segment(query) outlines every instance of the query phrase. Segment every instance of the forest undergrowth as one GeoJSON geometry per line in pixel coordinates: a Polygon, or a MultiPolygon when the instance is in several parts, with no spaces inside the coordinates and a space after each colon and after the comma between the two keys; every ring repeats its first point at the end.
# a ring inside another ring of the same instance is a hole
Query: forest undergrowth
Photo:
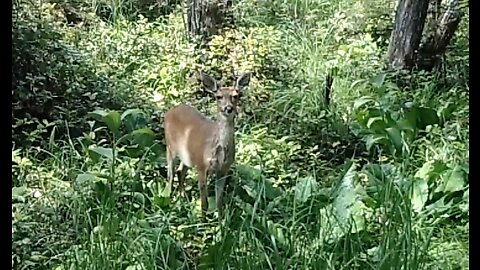
{"type": "Polygon", "coordinates": [[[42,1],[18,0],[13,3],[12,108],[12,259],[13,269],[404,269],[469,269],[469,56],[468,13],[463,19],[440,68],[430,72],[415,70],[406,72],[388,71],[384,66],[395,10],[394,1],[300,0],[292,1],[238,0],[234,6],[236,26],[213,37],[201,50],[187,37],[183,8],[172,0],[150,9],[128,0],[76,1],[42,1]],[[236,124],[236,158],[228,191],[225,219],[220,222],[214,217],[215,204],[211,202],[207,221],[202,220],[195,170],[188,171],[185,197],[167,189],[163,116],[167,110],[182,102],[191,104],[210,117],[215,115],[215,99],[200,90],[195,74],[200,69],[229,85],[240,72],[252,72],[252,82],[241,102],[236,124]],[[80,19],[72,20],[67,8],[75,10],[80,19]],[[324,95],[330,77],[332,82],[329,96],[324,95]]]}

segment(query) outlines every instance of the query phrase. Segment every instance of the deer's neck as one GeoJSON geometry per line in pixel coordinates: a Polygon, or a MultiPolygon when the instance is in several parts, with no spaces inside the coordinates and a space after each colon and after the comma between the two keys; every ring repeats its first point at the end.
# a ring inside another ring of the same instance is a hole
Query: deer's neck
{"type": "Polygon", "coordinates": [[[216,122],[216,142],[217,146],[219,146],[223,148],[233,147],[234,143],[234,120],[225,119],[223,116],[219,115],[216,122]]]}
{"type": "Polygon", "coordinates": [[[225,170],[232,164],[235,157],[234,132],[234,119],[225,119],[223,116],[219,115],[215,124],[215,131],[212,142],[211,162],[211,166],[218,170],[225,170]]]}

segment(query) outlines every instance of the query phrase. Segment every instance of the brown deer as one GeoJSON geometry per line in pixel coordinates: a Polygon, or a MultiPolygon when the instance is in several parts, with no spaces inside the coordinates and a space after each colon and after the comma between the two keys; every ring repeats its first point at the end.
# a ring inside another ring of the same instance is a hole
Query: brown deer
{"type": "Polygon", "coordinates": [[[246,73],[240,76],[233,87],[219,87],[216,80],[200,71],[200,78],[205,90],[215,96],[217,105],[217,120],[213,121],[207,118],[196,109],[186,104],[182,104],[170,110],[165,114],[164,123],[166,146],[167,170],[169,185],[171,191],[174,175],[174,162],[178,156],[180,163],[177,173],[179,184],[179,190],[183,192],[184,181],[188,168],[196,167],[200,192],[202,213],[205,214],[208,208],[207,193],[207,176],[214,172],[216,178],[215,187],[216,204],[219,216],[223,217],[223,200],[227,174],[235,158],[234,123],[237,111],[237,105],[241,94],[250,82],[250,73],[246,73]]]}

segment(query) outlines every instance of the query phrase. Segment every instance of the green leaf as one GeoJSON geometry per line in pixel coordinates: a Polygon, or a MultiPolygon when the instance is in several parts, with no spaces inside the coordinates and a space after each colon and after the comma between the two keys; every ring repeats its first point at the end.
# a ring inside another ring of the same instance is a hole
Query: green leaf
{"type": "Polygon", "coordinates": [[[258,195],[256,190],[255,189],[251,184],[249,181],[247,184],[242,185],[242,187],[247,194],[248,195],[252,198],[256,199],[258,195]]]}
{"type": "Polygon", "coordinates": [[[385,123],[383,119],[383,117],[379,116],[375,116],[377,117],[373,117],[369,118],[366,127],[369,129],[371,129],[375,131],[379,131],[385,128],[385,123]]]}
{"type": "Polygon", "coordinates": [[[403,142],[402,137],[400,132],[397,128],[393,127],[391,127],[386,129],[388,135],[390,140],[393,144],[398,153],[402,151],[403,142]]]}
{"type": "Polygon", "coordinates": [[[431,213],[428,214],[436,213],[440,213],[445,212],[451,209],[452,205],[453,205],[453,201],[451,200],[447,203],[445,205],[445,200],[446,196],[444,196],[442,197],[433,203],[430,204],[425,207],[425,210],[431,213]]]}
{"type": "Polygon", "coordinates": [[[381,144],[388,140],[387,139],[386,135],[380,134],[371,134],[373,135],[368,135],[363,138],[366,144],[366,147],[367,151],[370,151],[371,147],[376,144],[381,144]]]}
{"type": "Polygon", "coordinates": [[[247,165],[239,164],[236,168],[240,178],[244,179],[257,180],[257,181],[261,179],[262,175],[260,170],[252,166],[247,165]]]}
{"type": "Polygon", "coordinates": [[[154,196],[154,201],[155,205],[156,205],[161,208],[165,208],[165,207],[169,206],[170,202],[171,202],[171,198],[170,197],[160,196],[154,196]]]}
{"type": "Polygon", "coordinates": [[[421,211],[423,208],[428,198],[429,193],[428,184],[426,180],[418,178],[413,179],[413,192],[411,200],[413,210],[417,212],[417,213],[421,211]]]}
{"type": "Polygon", "coordinates": [[[118,131],[121,125],[121,121],[120,114],[116,111],[111,111],[104,117],[104,121],[107,125],[111,132],[115,132],[114,133],[118,131]]]}
{"type": "Polygon", "coordinates": [[[372,78],[372,85],[376,88],[378,88],[382,86],[384,82],[386,75],[386,73],[383,73],[379,74],[372,78]]]}
{"type": "Polygon", "coordinates": [[[466,175],[464,171],[459,165],[455,166],[453,170],[448,173],[447,177],[444,177],[444,186],[443,191],[446,192],[454,192],[462,190],[465,186],[465,181],[466,175]]]}
{"type": "Polygon", "coordinates": [[[17,200],[23,202],[25,201],[24,195],[25,195],[27,191],[27,187],[23,186],[19,187],[13,187],[12,190],[12,200],[17,200]]]}
{"type": "Polygon", "coordinates": [[[354,101],[354,110],[356,110],[368,103],[370,102],[374,102],[375,104],[376,100],[373,97],[369,96],[364,96],[359,98],[354,101]]]}
{"type": "Polygon", "coordinates": [[[137,109],[129,109],[125,111],[124,111],[121,116],[121,121],[123,121],[126,117],[130,115],[134,115],[143,114],[143,112],[141,110],[137,109]]]}
{"type": "Polygon", "coordinates": [[[450,119],[451,116],[453,112],[454,112],[458,105],[455,104],[448,101],[440,107],[438,111],[438,115],[439,115],[444,119],[442,120],[446,120],[450,119]]]}
{"type": "Polygon", "coordinates": [[[459,207],[463,212],[468,213],[469,211],[469,189],[468,187],[464,193],[461,204],[460,203],[459,207]]]}
{"type": "Polygon", "coordinates": [[[419,120],[418,119],[418,111],[416,107],[409,109],[408,110],[405,115],[405,124],[402,124],[402,126],[407,125],[411,125],[414,129],[418,129],[420,128],[418,124],[419,120]]]}
{"type": "Polygon", "coordinates": [[[50,136],[49,141],[49,150],[52,151],[53,149],[54,144],[55,142],[55,138],[56,126],[53,126],[50,136]]]}
{"type": "Polygon", "coordinates": [[[350,161],[347,165],[347,169],[341,180],[333,203],[334,211],[336,217],[340,225],[345,226],[347,225],[351,216],[352,212],[352,208],[357,198],[355,189],[354,184],[354,178],[356,175],[356,164],[350,161]]]}
{"type": "Polygon", "coordinates": [[[126,146],[124,147],[125,151],[129,157],[134,158],[140,157],[144,153],[141,148],[137,145],[133,146],[126,146]]]}
{"type": "Polygon", "coordinates": [[[90,183],[96,180],[96,176],[92,174],[86,173],[82,174],[78,174],[75,181],[78,185],[81,185],[85,183],[90,183]]]}
{"type": "Polygon", "coordinates": [[[410,119],[406,118],[404,119],[402,119],[398,120],[396,124],[400,130],[405,131],[409,131],[414,132],[415,130],[415,124],[410,121],[410,119]]]}
{"type": "Polygon", "coordinates": [[[285,246],[286,242],[285,236],[281,225],[268,220],[266,223],[267,223],[267,234],[274,238],[280,245],[285,246]]]}
{"type": "Polygon", "coordinates": [[[440,120],[438,116],[436,111],[430,108],[423,107],[419,107],[418,109],[417,107],[418,113],[418,124],[420,129],[425,129],[426,126],[430,125],[439,124],[440,120]]]}
{"type": "Polygon", "coordinates": [[[96,193],[97,198],[102,199],[108,198],[110,196],[111,192],[110,188],[102,181],[96,181],[94,184],[94,189],[96,193]]]}
{"type": "Polygon", "coordinates": [[[421,168],[415,173],[414,177],[423,179],[427,181],[429,183],[433,181],[439,177],[444,171],[448,169],[448,168],[444,162],[439,160],[431,160],[426,162],[425,162],[421,168]]]}
{"type": "Polygon", "coordinates": [[[364,213],[366,208],[367,208],[365,204],[361,201],[360,200],[356,200],[353,205],[351,209],[351,213],[353,224],[354,225],[351,229],[352,234],[353,233],[357,233],[365,229],[365,220],[364,213]]]}
{"type": "Polygon", "coordinates": [[[113,132],[117,132],[120,127],[121,123],[120,115],[117,111],[112,111],[108,112],[103,110],[96,110],[88,114],[91,117],[97,120],[97,121],[101,121],[106,124],[110,131],[113,132]]]}
{"type": "Polygon", "coordinates": [[[154,137],[155,135],[153,131],[149,128],[141,128],[143,129],[138,129],[133,131],[132,134],[135,135],[148,135],[154,137]]]}
{"type": "Polygon", "coordinates": [[[303,203],[307,201],[314,192],[317,186],[317,183],[315,179],[311,176],[306,176],[308,177],[301,178],[297,183],[295,187],[295,199],[303,203]]]}
{"type": "Polygon", "coordinates": [[[282,193],[281,189],[274,187],[272,183],[267,179],[266,178],[263,182],[265,195],[267,198],[268,199],[272,200],[282,195],[282,193]]]}
{"type": "Polygon", "coordinates": [[[113,159],[113,150],[111,148],[99,147],[92,146],[88,148],[90,149],[89,150],[94,152],[98,154],[108,158],[109,159],[113,159]]]}
{"type": "Polygon", "coordinates": [[[104,118],[108,113],[107,111],[101,110],[96,110],[87,114],[89,115],[87,116],[94,118],[95,120],[104,122],[104,118]]]}
{"type": "Polygon", "coordinates": [[[138,144],[143,147],[152,145],[153,142],[155,138],[155,135],[153,131],[149,128],[143,128],[141,129],[133,130],[132,135],[134,139],[134,142],[138,144]]]}

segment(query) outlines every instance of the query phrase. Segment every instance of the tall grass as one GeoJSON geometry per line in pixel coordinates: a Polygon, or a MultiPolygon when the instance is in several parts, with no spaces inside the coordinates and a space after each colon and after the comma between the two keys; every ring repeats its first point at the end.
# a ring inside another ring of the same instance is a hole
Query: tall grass
{"type": "MultiPolygon", "coordinates": [[[[386,49],[364,25],[371,25],[375,12],[389,14],[384,10],[373,9],[370,2],[293,0],[284,1],[242,0],[234,5],[240,28],[217,38],[209,47],[214,53],[199,55],[181,32],[181,13],[177,10],[164,21],[127,20],[130,1],[109,1],[114,19],[107,24],[96,20],[89,31],[56,25],[61,41],[81,56],[78,65],[84,69],[73,76],[63,73],[73,92],[85,88],[82,82],[93,79],[81,73],[92,68],[110,80],[110,89],[127,104],[123,110],[140,106],[147,114],[125,123],[116,135],[102,121],[82,115],[85,126],[74,136],[67,132],[61,137],[54,133],[69,129],[63,120],[45,124],[38,120],[37,129],[26,135],[42,142],[35,147],[16,146],[13,151],[12,260],[15,269],[318,269],[468,269],[468,186],[469,142],[468,69],[461,69],[465,56],[463,48],[453,52],[458,56],[445,74],[428,75],[416,72],[397,83],[394,76],[381,70],[386,49]],[[226,62],[253,68],[259,73],[245,99],[250,113],[238,120],[237,158],[227,201],[225,219],[220,221],[208,215],[206,220],[201,218],[194,171],[187,175],[187,197],[166,191],[164,150],[161,118],[154,117],[153,110],[160,116],[172,105],[186,101],[201,105],[186,74],[197,68],[197,59],[205,59],[205,67],[213,72],[227,72],[226,62]],[[401,137],[409,152],[398,157],[376,143],[367,151],[361,134],[375,134],[376,114],[365,128],[358,124],[367,111],[382,111],[401,118],[406,101],[432,108],[443,118],[440,124],[432,124],[410,142],[401,137]],[[117,142],[123,136],[133,130],[147,136],[149,127],[155,131],[154,142],[149,145],[145,137],[117,142]],[[326,106],[324,92],[326,75],[335,69],[331,104],[326,106]],[[380,101],[362,111],[354,109],[354,103],[364,96],[372,96],[380,101]],[[453,82],[445,84],[442,76],[456,76],[453,82]]],[[[95,109],[101,106],[94,94],[97,89],[89,89],[84,95],[95,109]]],[[[45,6],[30,12],[47,12],[45,6]]],[[[101,2],[91,1],[94,8],[101,2]]]]}

